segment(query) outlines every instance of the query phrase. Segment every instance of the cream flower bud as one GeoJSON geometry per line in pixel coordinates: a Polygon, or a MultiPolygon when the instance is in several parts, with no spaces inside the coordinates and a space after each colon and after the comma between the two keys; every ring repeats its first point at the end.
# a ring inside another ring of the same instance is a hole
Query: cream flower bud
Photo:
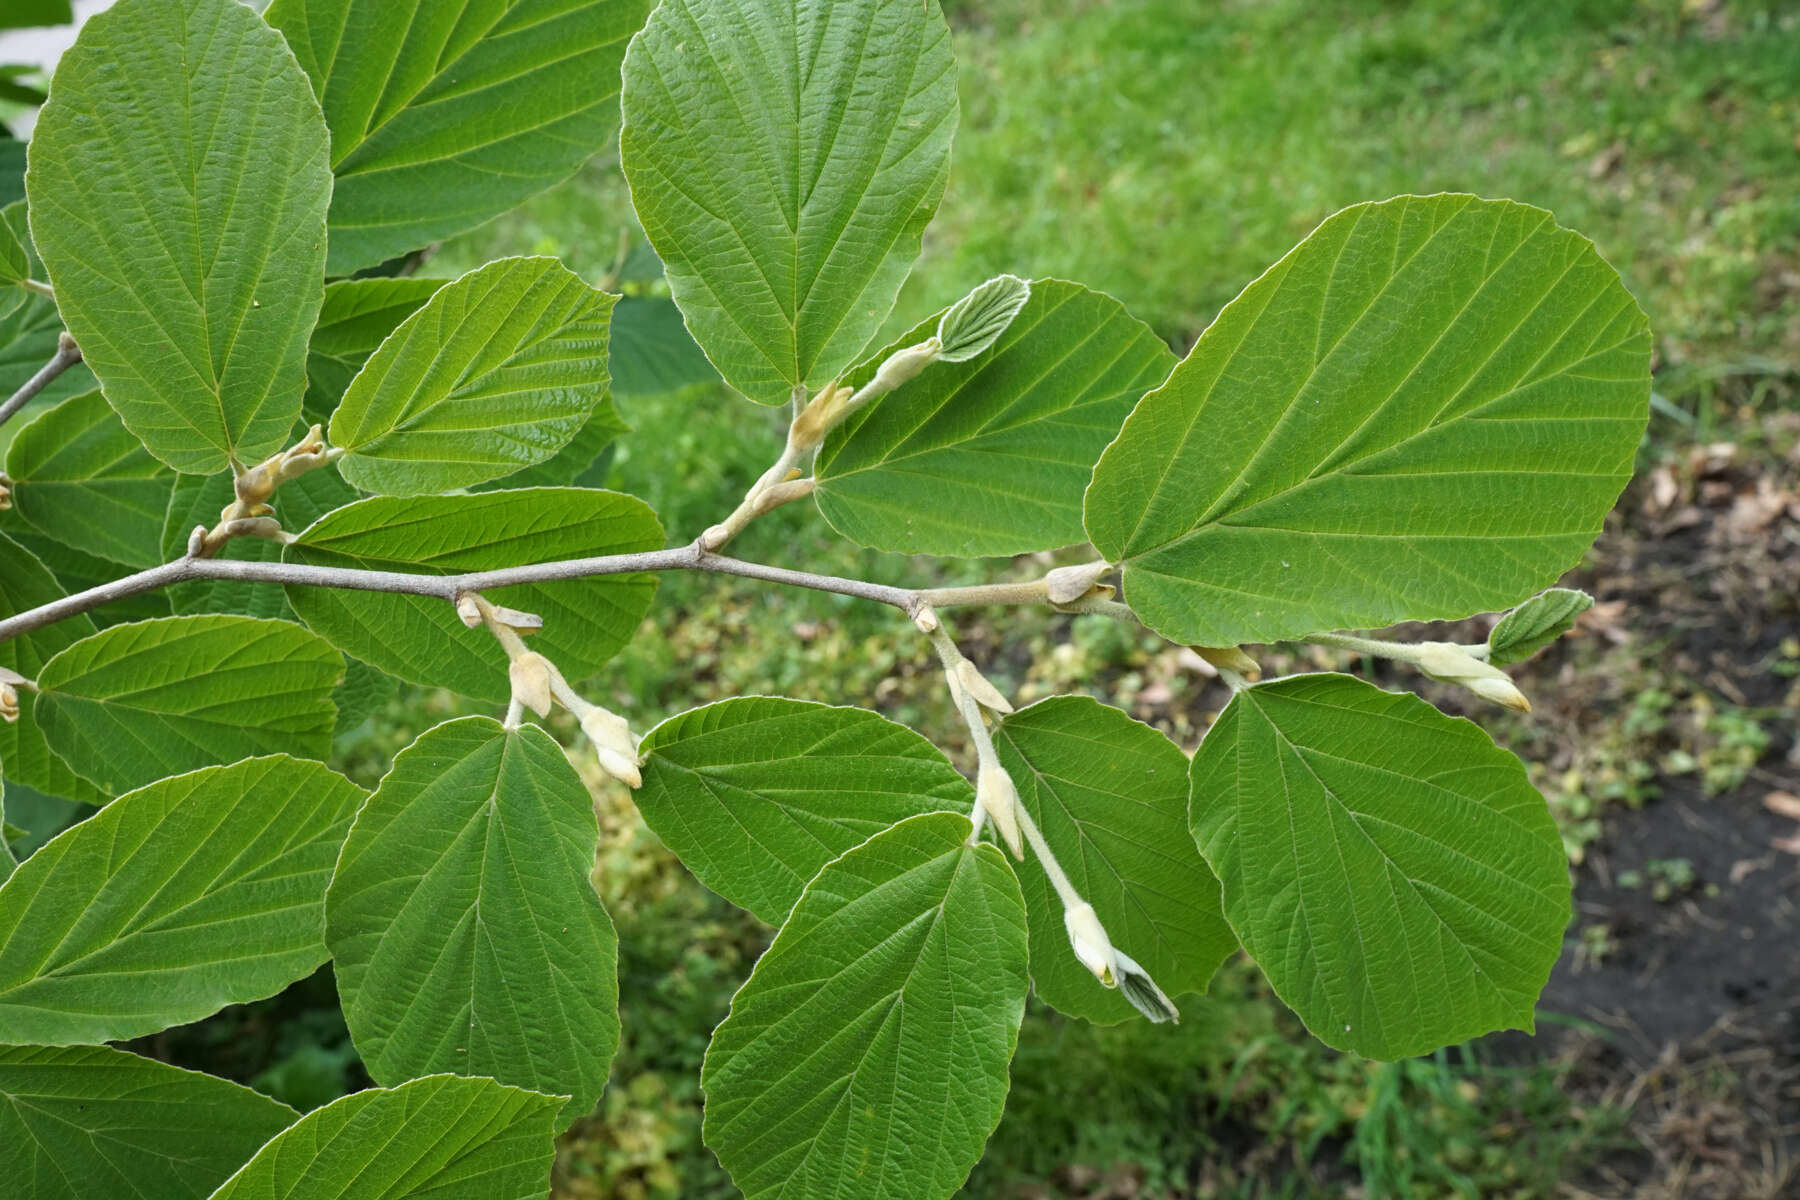
{"type": "Polygon", "coordinates": [[[1016,810],[1017,800],[1016,787],[1005,769],[995,764],[982,766],[978,772],[977,787],[978,800],[1015,859],[1023,860],[1023,842],[1016,810]]]}
{"type": "Polygon", "coordinates": [[[457,598],[455,606],[457,614],[462,623],[470,629],[480,629],[484,623],[479,601],[473,595],[462,595],[457,598]]]}
{"type": "Polygon", "coordinates": [[[1260,665],[1240,647],[1205,647],[1195,646],[1194,650],[1197,655],[1217,669],[1230,671],[1251,682],[1258,682],[1262,676],[1260,665]]]}
{"type": "Polygon", "coordinates": [[[1464,686],[1482,698],[1518,712],[1527,713],[1531,711],[1530,701],[1513,683],[1510,679],[1503,674],[1498,677],[1485,677],[1467,681],[1464,686]]]}
{"type": "Polygon", "coordinates": [[[642,782],[635,742],[625,720],[599,706],[592,706],[580,715],[581,728],[595,747],[598,764],[606,773],[633,788],[640,787],[642,782]]]}
{"type": "Polygon", "coordinates": [[[1008,714],[1014,711],[1013,706],[999,690],[968,659],[961,659],[955,665],[955,681],[981,706],[1001,714],[1008,714]]]}
{"type": "Polygon", "coordinates": [[[1415,663],[1421,671],[1433,678],[1465,687],[1484,699],[1516,711],[1530,712],[1530,702],[1503,670],[1468,653],[1464,647],[1453,643],[1427,642],[1417,645],[1415,663]]]}
{"type": "Polygon", "coordinates": [[[551,664],[542,654],[528,652],[513,659],[508,667],[513,699],[542,718],[548,716],[553,702],[551,687],[551,664]]]}
{"type": "Polygon", "coordinates": [[[882,363],[868,387],[870,394],[880,394],[892,391],[918,375],[924,368],[937,359],[942,349],[941,342],[934,336],[925,341],[897,351],[882,363]]]}
{"type": "Polygon", "coordinates": [[[1116,952],[1090,903],[1083,902],[1065,908],[1065,928],[1076,957],[1105,987],[1118,987],[1118,968],[1116,952]]]}
{"type": "Polygon", "coordinates": [[[1045,574],[1046,597],[1053,604],[1065,604],[1077,601],[1088,595],[1104,574],[1111,569],[1111,565],[1103,561],[1057,568],[1045,574]]]}
{"type": "Polygon", "coordinates": [[[0,683],[0,719],[8,723],[16,722],[20,715],[20,703],[18,694],[14,686],[10,683],[0,683]]]}

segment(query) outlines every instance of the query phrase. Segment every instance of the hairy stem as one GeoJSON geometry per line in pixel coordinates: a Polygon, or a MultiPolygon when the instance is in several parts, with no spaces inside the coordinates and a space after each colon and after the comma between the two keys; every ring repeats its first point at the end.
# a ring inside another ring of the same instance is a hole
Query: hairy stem
{"type": "Polygon", "coordinates": [[[810,573],[711,554],[692,544],[667,550],[556,561],[450,575],[186,557],[82,591],[0,621],[0,642],[109,603],[190,580],[227,580],[417,595],[453,602],[459,594],[526,584],[641,572],[692,570],[737,576],[856,597],[890,605],[910,615],[923,603],[921,591],[865,581],[810,573]]]}
{"type": "Polygon", "coordinates": [[[82,360],[81,351],[71,336],[65,332],[59,335],[57,350],[49,361],[0,406],[0,425],[8,420],[66,370],[82,360]]]}

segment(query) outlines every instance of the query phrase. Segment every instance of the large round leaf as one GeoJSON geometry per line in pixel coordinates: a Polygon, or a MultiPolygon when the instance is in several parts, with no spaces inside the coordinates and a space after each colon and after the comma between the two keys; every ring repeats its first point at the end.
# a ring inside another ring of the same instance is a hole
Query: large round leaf
{"type": "MultiPolygon", "coordinates": [[[[332,512],[307,529],[284,551],[287,561],[330,566],[447,574],[662,548],[663,532],[652,511],[638,499],[607,491],[570,488],[537,488],[440,497],[367,499],[332,512]]],[[[466,628],[451,605],[436,598],[296,586],[288,589],[289,601],[305,622],[349,654],[402,678],[483,699],[504,701],[509,695],[505,654],[487,631],[466,628]]],[[[490,600],[545,618],[532,643],[575,681],[595,672],[631,638],[654,596],[655,577],[634,573],[489,590],[490,600]]]]}
{"type": "Polygon", "coordinates": [[[1085,504],[1086,529],[1096,548],[1123,570],[1125,599],[1156,631],[1178,641],[1222,646],[1505,608],[1554,581],[1587,549],[1628,477],[1648,412],[1650,339],[1643,314],[1616,274],[1587,241],[1536,208],[1461,194],[1357,205],[1332,217],[1228,305],[1162,387],[1144,397],[1096,466],[1085,504]]]}
{"type": "Polygon", "coordinates": [[[1544,800],[1531,786],[1521,763],[1470,722],[1445,716],[1415,696],[1388,693],[1346,675],[1302,675],[1238,691],[1204,740],[1192,763],[1191,823],[1198,845],[1222,883],[1224,915],[1279,995],[1326,1044],[1384,1060],[1420,1054],[1501,1028],[1532,1028],[1535,1003],[1561,950],[1561,935],[1570,915],[1570,884],[1562,844],[1544,800]]]}
{"type": "Polygon", "coordinates": [[[106,1196],[156,1197],[160,1200],[203,1200],[267,1141],[299,1117],[292,1109],[240,1085],[105,1047],[0,1046],[0,1175],[27,1200],[86,1200],[106,1196]]]}
{"type": "Polygon", "coordinates": [[[57,293],[57,305],[110,401],[150,452],[181,472],[210,473],[263,458],[286,440],[300,414],[306,340],[321,305],[326,211],[331,191],[325,123],[307,80],[280,35],[238,0],[122,0],[89,20],[57,67],[52,94],[34,130],[27,183],[32,235],[57,293]]]}
{"type": "MultiPolygon", "coordinates": [[[[1141,965],[1170,997],[1204,992],[1215,970],[1238,945],[1220,911],[1219,883],[1197,851],[1187,830],[1188,760],[1163,734],[1085,696],[1050,697],[1008,716],[994,732],[995,748],[1014,781],[1021,799],[1077,891],[1093,906],[1113,944],[1141,965]]],[[[1095,1021],[1117,1023],[1139,1012],[1118,991],[1105,988],[1073,955],[1063,918],[1063,905],[1034,854],[1017,866],[1030,920],[1032,981],[1038,997],[1060,1011],[1095,1021]]]]}
{"type": "Polygon", "coordinates": [[[762,404],[785,404],[796,385],[821,386],[849,366],[880,327],[919,251],[921,236],[944,191],[958,109],[949,34],[936,0],[840,0],[827,4],[785,0],[663,0],[632,44],[624,65],[622,161],[637,214],[660,257],[690,332],[730,385],[762,404]]]}
{"type": "Polygon", "coordinates": [[[328,754],[336,714],[330,695],[345,673],[342,656],[323,639],[293,622],[221,615],[196,615],[164,618],[111,627],[65,648],[43,666],[37,680],[36,714],[47,745],[77,772],[110,794],[177,773],[253,755],[280,752],[321,760],[328,754]]]}
{"type": "Polygon", "coordinates": [[[706,1095],[704,1138],[749,1200],[791,1196],[817,1200],[861,1200],[873,1196],[948,1200],[962,1185],[1001,1115],[1027,989],[1025,912],[1016,879],[994,845],[968,845],[971,827],[963,816],[941,812],[907,819],[832,862],[812,881],[713,1035],[701,1076],[706,1095]]]}
{"type": "Polygon", "coordinates": [[[303,977],[325,961],[324,896],[344,836],[365,792],[319,764],[275,755],[173,777],[120,797],[36,851],[0,889],[0,1029],[8,1041],[48,1044],[94,1043],[135,1037],[205,1017],[227,1004],[260,999],[303,977]]]}
{"type": "Polygon", "coordinates": [[[329,424],[330,443],[346,452],[338,467],[346,480],[361,489],[389,495],[415,495],[471,486],[546,461],[570,442],[608,397],[607,338],[614,297],[590,287],[552,258],[517,258],[490,263],[439,289],[386,338],[350,383],[329,424]]]}
{"type": "Polygon", "coordinates": [[[330,272],[344,275],[471,228],[571,175],[587,159],[606,147],[616,130],[619,69],[627,40],[642,25],[650,0],[481,0],[454,4],[436,0],[277,0],[268,8],[268,21],[284,33],[320,96],[331,131],[331,162],[336,179],[330,211],[330,272]]]}
{"type": "MultiPolygon", "coordinates": [[[[1082,543],[1081,501],[1095,463],[1141,395],[1167,378],[1176,358],[1157,335],[1110,297],[1069,282],[1040,279],[1023,308],[989,349],[964,362],[933,364],[918,377],[852,417],[830,435],[819,452],[816,498],[823,515],[844,535],[866,546],[908,553],[965,556],[1013,555],[1082,543]]],[[[852,371],[845,382],[854,387],[866,382],[889,353],[932,337],[939,320],[934,316],[852,371]]]]}
{"type": "Polygon", "coordinates": [[[973,791],[943,754],[917,733],[866,710],[772,697],[743,697],[705,706],[672,717],[646,735],[641,745],[643,782],[633,799],[649,825],[703,883],[772,924],[782,923],[805,887],[826,863],[900,820],[929,811],[970,809],[973,791]]]}
{"type": "Polygon", "coordinates": [[[484,1080],[434,1075],[390,1089],[370,1089],[346,1096],[305,1116],[271,1140],[214,1193],[212,1200],[496,1200],[544,1200],[554,1151],[551,1123],[558,1099],[484,1080]]]}
{"type": "Polygon", "coordinates": [[[355,820],[327,899],[327,931],[346,1019],[363,1061],[376,1081],[391,1084],[438,1071],[486,1077],[570,1098],[558,1127],[589,1111],[601,1093],[618,1039],[617,935],[590,881],[599,836],[590,795],[561,749],[535,725],[509,732],[489,718],[472,717],[436,726],[404,751],[355,820]]]}

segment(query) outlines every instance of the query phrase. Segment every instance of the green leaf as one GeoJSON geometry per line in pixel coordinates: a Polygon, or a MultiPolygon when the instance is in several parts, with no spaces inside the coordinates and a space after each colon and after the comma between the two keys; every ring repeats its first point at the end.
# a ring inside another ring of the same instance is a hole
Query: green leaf
{"type": "Polygon", "coordinates": [[[666,298],[625,296],[614,307],[610,339],[611,351],[612,392],[617,396],[656,395],[719,379],[716,371],[689,334],[674,302],[666,298]]]}
{"type": "Polygon", "coordinates": [[[445,4],[429,0],[275,0],[267,19],[285,34],[321,99],[331,131],[331,160],[336,179],[330,213],[330,273],[340,276],[472,228],[568,177],[591,156],[606,147],[617,129],[617,90],[626,41],[643,24],[650,0],[484,0],[476,4],[445,4]]]}
{"type": "Polygon", "coordinates": [[[1467,720],[1448,718],[1415,696],[1386,693],[1348,675],[1302,675],[1253,686],[1238,692],[1204,740],[1192,764],[1191,822],[1196,842],[1221,881],[1225,917],[1282,1000],[1328,1045],[1384,1060],[1420,1054],[1502,1028],[1532,1029],[1535,1003],[1559,954],[1570,911],[1569,873],[1555,824],[1520,762],[1467,720]]]}
{"type": "Polygon", "coordinates": [[[30,277],[32,266],[27,250],[10,222],[0,219],[0,317],[8,316],[24,304],[30,294],[20,285],[30,277]]]}
{"type": "MultiPolygon", "coordinates": [[[[1108,296],[1065,281],[1045,280],[1033,283],[1030,298],[994,345],[964,364],[932,364],[911,381],[849,419],[828,437],[818,456],[816,495],[821,512],[845,537],[879,549],[958,556],[1009,555],[1070,545],[1085,540],[1080,506],[1094,463],[1143,393],[1166,378],[1176,359],[1162,340],[1108,296]]],[[[861,364],[845,381],[860,387],[892,351],[930,337],[940,318],[931,318],[861,364]]]]}
{"type": "Polygon", "coordinates": [[[588,286],[553,258],[517,258],[494,261],[441,288],[382,343],[350,385],[330,423],[330,442],[348,452],[338,465],[345,479],[361,489],[392,495],[416,495],[469,486],[548,460],[575,436],[608,396],[607,335],[614,297],[588,286]]]}
{"type": "Polygon", "coordinates": [[[62,401],[22,428],[7,449],[4,469],[12,481],[12,498],[19,515],[42,534],[72,548],[138,569],[160,563],[159,544],[163,518],[176,477],[144,448],[97,390],[62,401]]]}
{"type": "Polygon", "coordinates": [[[0,1046],[0,1175],[29,1200],[85,1200],[105,1196],[149,1197],[158,1200],[203,1200],[265,1142],[299,1118],[292,1109],[240,1085],[106,1047],[0,1046]]]}
{"type": "Polygon", "coordinates": [[[191,772],[123,795],[33,853],[0,890],[0,1027],[9,1041],[62,1045],[128,1039],[201,1018],[224,1006],[267,997],[327,961],[323,920],[325,890],[349,823],[366,794],[322,765],[281,755],[191,772]]]}
{"type": "Polygon", "coordinates": [[[484,1080],[439,1075],[412,1081],[390,1090],[372,1089],[347,1096],[309,1114],[272,1140],[212,1195],[212,1200],[403,1200],[415,1196],[432,1200],[541,1200],[546,1195],[554,1149],[551,1125],[559,1100],[484,1080]]]}
{"type": "Polygon", "coordinates": [[[342,657],[324,639],[291,622],[222,615],[191,615],[111,627],[63,649],[46,663],[38,676],[37,719],[49,747],[81,775],[114,794],[180,772],[258,754],[289,753],[322,760],[329,753],[335,713],[329,696],[344,674],[342,657]]]}
{"type": "MultiPolygon", "coordinates": [[[[9,396],[48,361],[56,351],[63,324],[52,299],[18,289],[18,302],[10,309],[0,302],[0,396],[9,396]]],[[[77,363],[51,382],[25,412],[98,387],[90,369],[84,364],[77,363]]],[[[4,223],[7,235],[26,252],[29,272],[36,278],[43,274],[42,264],[31,245],[26,204],[19,198],[0,209],[0,223],[4,223]]],[[[0,201],[6,200],[7,172],[12,169],[6,162],[8,148],[24,144],[0,138],[0,201]]],[[[22,196],[23,152],[16,167],[22,196]]]]}
{"type": "MultiPolygon", "coordinates": [[[[1080,895],[1092,905],[1114,945],[1140,964],[1172,999],[1189,992],[1203,994],[1215,970],[1238,946],[1221,913],[1218,882],[1196,850],[1187,829],[1188,759],[1166,736],[1111,707],[1081,696],[1052,697],[1007,716],[994,733],[995,748],[1015,783],[1020,798],[1080,895]]],[[[1039,998],[1065,1014],[1111,1024],[1136,1016],[1138,1011],[1117,991],[1107,989],[1074,957],[1064,923],[1062,904],[1034,854],[1017,866],[1029,916],[1032,982],[1039,998]]]]}
{"type": "MultiPolygon", "coordinates": [[[[182,557],[195,527],[217,525],[223,509],[235,500],[235,486],[230,473],[209,476],[177,475],[160,528],[161,559],[167,561],[182,557]]],[[[283,588],[266,583],[234,580],[200,580],[178,583],[164,590],[176,613],[230,613],[274,619],[293,619],[283,588]]],[[[298,532],[327,513],[356,501],[359,495],[328,468],[320,468],[283,482],[270,502],[285,531],[298,532]]],[[[234,561],[279,562],[283,554],[280,542],[251,536],[229,539],[216,557],[234,561]]]]}
{"type": "Polygon", "coordinates": [[[356,658],[346,656],[346,679],[333,692],[333,702],[338,711],[337,737],[356,730],[367,718],[385,706],[397,693],[398,683],[392,676],[356,658]]]}
{"type": "MultiPolygon", "coordinates": [[[[37,557],[50,572],[62,594],[73,594],[116,579],[120,573],[118,564],[86,554],[45,536],[21,520],[5,531],[18,544],[37,557]]],[[[167,598],[159,589],[109,603],[91,611],[88,615],[97,627],[168,615],[170,610],[167,598]]]]}
{"type": "Polygon", "coordinates": [[[5,14],[0,14],[0,28],[24,28],[67,24],[73,21],[70,0],[10,0],[5,14]]]}
{"type": "MultiPolygon", "coordinates": [[[[414,499],[375,497],[332,512],[308,529],[285,552],[287,561],[320,565],[447,574],[662,548],[662,529],[650,509],[636,498],[597,489],[538,488],[414,499]]],[[[510,695],[505,654],[486,631],[465,628],[450,604],[435,598],[297,587],[288,589],[290,604],[306,623],[348,653],[401,678],[487,700],[504,701],[510,695]]],[[[573,682],[593,674],[632,637],[655,592],[655,577],[635,573],[486,590],[483,594],[496,603],[543,616],[545,625],[532,644],[556,662],[573,682]]]]}
{"type": "Polygon", "coordinates": [[[961,815],[942,813],[909,818],[832,862],[811,883],[714,1033],[703,1067],[704,1138],[749,1200],[783,1195],[818,1200],[861,1200],[866,1197],[949,1198],[961,1187],[1001,1115],[1027,989],[1025,913],[1017,881],[996,847],[967,845],[971,825],[961,815]]]}
{"type": "MultiPolygon", "coordinates": [[[[28,689],[19,690],[20,716],[16,722],[0,722],[0,767],[6,779],[52,796],[98,805],[105,802],[108,794],[82,778],[46,745],[36,711],[37,695],[28,689]]],[[[12,538],[0,534],[0,618],[13,616],[62,598],[65,593],[44,563],[12,538]]],[[[86,614],[78,614],[0,643],[0,665],[35,681],[45,663],[60,651],[97,632],[93,621],[86,614]]]]}
{"type": "Polygon", "coordinates": [[[940,751],[915,732],[869,711],[773,697],[741,697],[701,707],[670,718],[647,734],[641,744],[643,783],[633,797],[647,824],[704,884],[771,924],[781,924],[807,884],[827,863],[898,821],[929,811],[967,811],[973,804],[973,790],[940,751]]]}
{"type": "Polygon", "coordinates": [[[237,0],[123,0],[87,21],[56,69],[53,91],[35,126],[27,182],[33,237],[57,293],[57,306],[113,406],[154,455],[182,472],[209,473],[259,460],[279,448],[299,416],[306,340],[320,309],[325,252],[325,210],[331,194],[326,128],[307,81],[280,36],[237,0]]]}
{"type": "Polygon", "coordinates": [[[609,398],[604,400],[573,439],[551,458],[493,483],[480,485],[477,490],[575,485],[591,478],[590,470],[617,438],[630,431],[609,398]]]}
{"type": "Polygon", "coordinates": [[[1096,467],[1086,500],[1086,529],[1103,556],[1122,565],[1125,599],[1153,629],[1174,640],[1206,645],[1266,642],[1330,629],[1378,627],[1406,619],[1455,618],[1510,605],[1554,580],[1584,553],[1627,479],[1647,417],[1649,335],[1644,316],[1613,270],[1584,238],[1557,226],[1547,212],[1511,202],[1442,194],[1354,206],[1332,217],[1228,305],[1162,387],[1143,398],[1096,467]]]}
{"type": "Polygon", "coordinates": [[[307,383],[303,406],[304,419],[310,423],[326,424],[355,376],[386,337],[448,281],[440,279],[406,277],[344,280],[327,284],[318,321],[309,340],[306,363],[307,383]]]}
{"type": "Polygon", "coordinates": [[[936,0],[843,0],[829,5],[786,0],[663,0],[632,44],[625,61],[621,158],[638,217],[665,266],[670,288],[689,328],[727,383],[761,404],[786,404],[796,386],[821,387],[853,362],[890,312],[946,184],[958,111],[951,39],[936,0]]]}
{"type": "Polygon", "coordinates": [[[1568,632],[1581,614],[1594,606],[1593,597],[1579,590],[1551,587],[1505,615],[1488,636],[1489,662],[1498,667],[1526,660],[1568,632]]]}
{"type": "Polygon", "coordinates": [[[1004,274],[986,281],[945,311],[939,322],[937,335],[941,348],[936,361],[943,363],[963,363],[988,350],[1017,316],[1030,298],[1031,284],[1016,276],[1004,274]]]}
{"type": "Polygon", "coordinates": [[[560,747],[535,725],[509,732],[491,718],[469,717],[436,726],[400,753],[349,833],[327,900],[327,932],[346,1020],[363,1061],[376,1081],[391,1084],[434,1072],[481,1076],[570,1098],[557,1117],[559,1129],[592,1109],[601,1092],[619,1039],[616,934],[590,880],[599,836],[591,796],[560,747]]]}

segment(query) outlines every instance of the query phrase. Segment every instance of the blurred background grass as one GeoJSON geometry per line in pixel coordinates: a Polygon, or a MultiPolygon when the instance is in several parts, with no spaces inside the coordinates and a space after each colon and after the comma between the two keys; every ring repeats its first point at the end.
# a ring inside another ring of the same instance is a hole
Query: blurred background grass
{"type": "MultiPolygon", "coordinates": [[[[1338,207],[1400,193],[1463,190],[1537,203],[1595,240],[1641,300],[1656,331],[1657,403],[1645,464],[1737,430],[1766,410],[1793,409],[1800,350],[1800,5],[1738,0],[1465,0],[1394,4],[1337,0],[946,0],[961,63],[962,121],[950,190],[888,329],[898,331],[998,271],[1068,277],[1111,292],[1184,351],[1223,303],[1338,207]]],[[[1629,1142],[1626,1103],[1571,1086],[1572,1060],[1466,1048],[1399,1065],[1370,1064],[1320,1048],[1238,961],[1175,1029],[1093,1028],[1034,1009],[1022,1036],[1009,1112],[966,1193],[975,1197],[1378,1196],[1559,1197],[1629,1142]]],[[[699,1137],[698,1069],[707,1038],[768,933],[693,883],[638,822],[624,795],[602,791],[603,850],[596,878],[620,927],[625,1039],[602,1110],[564,1138],[558,1185],[567,1197],[713,1197],[732,1193],[699,1137]]],[[[674,575],[636,644],[594,685],[643,728],[676,710],[726,695],[766,692],[874,706],[962,751],[922,646],[887,613],[841,599],[674,575]]],[[[1221,699],[1159,643],[1104,619],[965,618],[957,633],[1016,699],[1090,688],[1193,745],[1221,699]]],[[[634,432],[616,447],[609,484],[650,500],[676,540],[690,538],[728,508],[780,447],[781,419],[710,386],[627,406],[634,432]]],[[[429,270],[448,275],[505,254],[555,253],[593,281],[604,275],[632,218],[616,161],[604,155],[568,184],[441,250],[429,270]]],[[[760,520],[735,546],[746,557],[908,583],[1041,572],[1044,563],[937,564],[859,550],[838,540],[807,504],[760,520]]],[[[1637,803],[1650,786],[1644,761],[1682,700],[1649,686],[1610,739],[1583,749],[1588,777],[1551,793],[1575,850],[1602,834],[1593,797],[1637,803]]],[[[355,1080],[341,1029],[307,1028],[258,1078],[300,1102],[355,1080]]],[[[397,747],[455,703],[408,690],[342,746],[361,782],[373,783],[397,747]]],[[[1697,724],[1689,759],[1747,771],[1770,742],[1753,714],[1697,724]]],[[[1531,757],[1545,735],[1517,722],[1501,734],[1531,757]]],[[[1604,665],[1630,679],[1650,668],[1630,657],[1604,665]]]]}

